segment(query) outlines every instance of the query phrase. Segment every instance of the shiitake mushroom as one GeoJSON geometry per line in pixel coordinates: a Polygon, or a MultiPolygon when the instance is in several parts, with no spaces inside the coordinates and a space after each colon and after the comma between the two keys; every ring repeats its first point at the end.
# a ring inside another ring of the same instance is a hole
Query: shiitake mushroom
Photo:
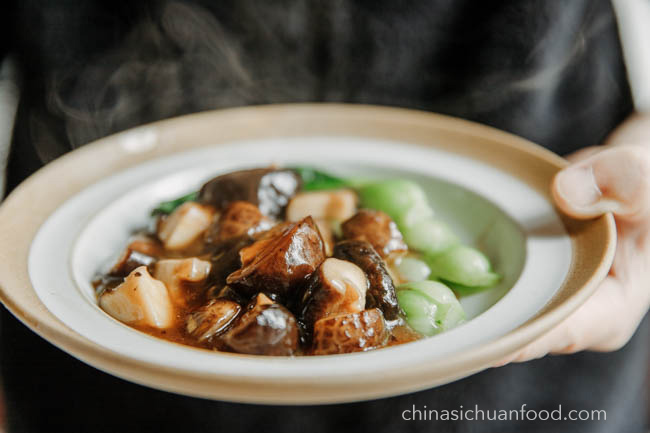
{"type": "Polygon", "coordinates": [[[281,170],[269,168],[262,168],[258,169],[242,170],[225,174],[217,177],[204,184],[199,193],[199,199],[202,203],[211,205],[221,211],[232,202],[240,200],[246,201],[258,207],[262,214],[278,220],[283,214],[285,209],[291,198],[300,188],[302,184],[302,180],[294,171],[285,169],[281,170]]]}
{"type": "Polygon", "coordinates": [[[280,304],[275,303],[263,294],[258,294],[245,311],[233,325],[221,338],[228,348],[239,353],[259,355],[286,356],[294,355],[298,349],[298,326],[295,318],[289,310],[280,304]]]}
{"type": "Polygon", "coordinates": [[[336,258],[349,261],[360,267],[365,273],[369,282],[369,286],[367,300],[367,308],[380,307],[387,320],[399,320],[403,314],[397,300],[394,283],[388,272],[382,259],[369,242],[358,240],[346,240],[340,242],[335,245],[333,255],[336,258]]]}
{"type": "Polygon", "coordinates": [[[409,250],[395,222],[385,213],[381,211],[366,209],[361,209],[353,216],[345,221],[341,227],[344,239],[353,240],[360,240],[369,242],[378,254],[384,259],[392,258],[404,254],[409,250]]]}
{"type": "Polygon", "coordinates": [[[254,204],[244,201],[239,200],[230,203],[224,210],[213,222],[204,235],[204,240],[207,244],[216,245],[234,238],[240,238],[243,236],[252,236],[257,233],[270,229],[272,225],[271,221],[261,213],[261,212],[254,204]]]}
{"type": "Polygon", "coordinates": [[[383,315],[379,309],[375,308],[359,312],[335,315],[318,320],[314,325],[311,355],[328,355],[363,351],[379,347],[385,344],[388,335],[383,315]]]}
{"type": "Polygon", "coordinates": [[[341,313],[352,313],[364,311],[366,302],[366,294],[368,287],[368,281],[363,271],[353,263],[335,258],[327,258],[313,275],[308,287],[303,296],[300,319],[309,329],[317,320],[341,313]]]}
{"type": "Polygon", "coordinates": [[[243,266],[228,276],[226,282],[239,292],[249,296],[261,291],[281,298],[288,298],[295,294],[307,281],[311,275],[325,259],[324,244],[319,232],[310,216],[296,223],[289,223],[272,229],[273,237],[264,237],[250,246],[240,250],[240,256],[243,266]]]}
{"type": "Polygon", "coordinates": [[[232,323],[241,311],[242,307],[236,302],[222,298],[210,300],[207,304],[189,314],[186,320],[186,331],[199,341],[203,341],[219,335],[226,330],[228,326],[232,323]]]}
{"type": "Polygon", "coordinates": [[[218,244],[214,248],[210,257],[211,267],[208,282],[211,286],[215,286],[217,291],[221,290],[226,284],[226,280],[229,275],[241,267],[242,263],[240,257],[240,250],[252,244],[255,240],[247,235],[229,239],[218,244]]]}

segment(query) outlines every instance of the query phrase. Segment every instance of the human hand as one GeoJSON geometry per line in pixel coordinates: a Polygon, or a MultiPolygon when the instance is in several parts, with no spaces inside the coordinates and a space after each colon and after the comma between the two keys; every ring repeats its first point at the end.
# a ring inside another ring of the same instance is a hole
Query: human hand
{"type": "Polygon", "coordinates": [[[624,346],[634,333],[650,306],[650,115],[634,115],[616,130],[603,146],[584,149],[568,158],[573,163],[555,177],[552,187],[552,193],[558,207],[567,214],[576,218],[592,218],[607,212],[613,212],[616,220],[618,239],[614,262],[609,274],[594,294],[570,316],[549,332],[514,354],[502,360],[497,365],[503,365],[512,362],[522,362],[542,357],[548,354],[568,354],[584,350],[605,351],[614,351],[624,346]]]}

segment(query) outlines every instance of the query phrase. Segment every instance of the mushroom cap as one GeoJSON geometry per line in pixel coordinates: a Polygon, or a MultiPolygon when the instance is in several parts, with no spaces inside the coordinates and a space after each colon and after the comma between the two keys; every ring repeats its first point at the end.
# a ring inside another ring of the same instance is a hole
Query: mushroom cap
{"type": "Polygon", "coordinates": [[[222,341],[231,349],[239,353],[259,355],[290,356],[296,353],[298,346],[298,325],[293,315],[286,308],[279,304],[273,303],[266,297],[257,296],[251,304],[248,309],[222,337],[222,341]]]}
{"type": "Polygon", "coordinates": [[[209,278],[209,283],[215,285],[219,291],[226,285],[226,280],[229,275],[241,267],[242,263],[240,257],[240,251],[246,247],[250,246],[254,241],[252,237],[245,235],[243,236],[229,239],[219,244],[213,251],[210,257],[211,267],[209,278]]]}
{"type": "Polygon", "coordinates": [[[188,333],[202,341],[218,335],[226,330],[229,325],[233,322],[243,308],[237,303],[230,300],[221,298],[212,300],[207,304],[188,315],[186,323],[186,329],[188,333]]]}
{"type": "Polygon", "coordinates": [[[214,206],[219,210],[226,208],[231,202],[241,200],[249,202],[257,206],[262,214],[274,218],[281,217],[289,201],[302,185],[302,180],[293,170],[279,170],[268,168],[236,171],[219,176],[209,181],[202,186],[199,195],[200,202],[214,206]]]}
{"type": "Polygon", "coordinates": [[[250,295],[262,290],[267,293],[282,296],[287,296],[295,293],[301,286],[305,284],[310,276],[325,259],[324,244],[319,232],[310,216],[298,222],[286,225],[279,229],[270,230],[278,234],[274,237],[261,239],[249,247],[245,248],[240,251],[242,267],[227,277],[227,283],[243,293],[250,295]]]}
{"type": "Polygon", "coordinates": [[[387,333],[383,315],[379,309],[375,308],[359,312],[336,315],[318,320],[314,325],[312,351],[312,355],[323,355],[347,353],[370,350],[381,346],[386,342],[387,333]]]}
{"type": "Polygon", "coordinates": [[[270,229],[272,225],[271,221],[263,215],[259,209],[254,204],[244,201],[239,200],[230,203],[220,216],[216,217],[211,225],[206,231],[203,239],[209,244],[215,245],[233,238],[238,238],[246,235],[251,236],[258,232],[270,229]]]}
{"type": "Polygon", "coordinates": [[[397,257],[407,252],[408,248],[395,222],[385,213],[377,210],[361,209],[353,216],[341,225],[344,239],[361,240],[369,242],[380,256],[385,259],[397,257]]]}

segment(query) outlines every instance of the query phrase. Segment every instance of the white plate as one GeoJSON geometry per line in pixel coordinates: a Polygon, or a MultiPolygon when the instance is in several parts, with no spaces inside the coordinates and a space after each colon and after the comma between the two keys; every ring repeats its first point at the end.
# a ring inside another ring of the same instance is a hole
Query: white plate
{"type": "MultiPolygon", "coordinates": [[[[611,216],[596,229],[606,240],[595,253],[598,258],[591,267],[576,266],[578,250],[566,231],[572,227],[560,218],[539,184],[484,158],[450,148],[449,130],[435,135],[436,128],[458,126],[458,121],[427,114],[430,139],[424,147],[405,132],[405,141],[365,133],[378,120],[372,110],[392,112],[399,121],[392,128],[414,128],[410,120],[423,114],[391,109],[338,107],[338,110],[360,110],[365,123],[347,124],[340,130],[295,134],[295,129],[279,137],[250,136],[241,126],[242,136],[231,140],[201,138],[199,146],[182,146],[172,120],[109,138],[94,147],[97,157],[112,143],[120,148],[119,164],[131,153],[146,153],[157,147],[173,146],[164,152],[152,152],[143,163],[115,173],[72,195],[49,214],[32,241],[28,259],[28,277],[40,301],[55,318],[74,332],[83,348],[67,349],[103,369],[149,385],[191,394],[231,400],[288,403],[343,401],[394,394],[439,384],[477,371],[549,328],[584,300],[597,281],[604,276],[613,250],[611,216]],[[175,344],[146,335],[116,321],[98,308],[90,281],[123,248],[131,231],[148,224],[150,210],[159,202],[194,190],[210,177],[239,168],[271,165],[310,164],[341,174],[415,178],[425,189],[434,208],[463,238],[485,250],[504,279],[497,288],[462,299],[471,321],[440,335],[404,345],[363,353],[319,357],[275,358],[218,353],[175,344]],[[108,353],[128,367],[117,368],[109,362],[96,362],[98,353],[108,353]],[[164,139],[173,136],[176,147],[164,139]],[[575,275],[586,268],[590,275],[575,275]],[[386,387],[376,383],[382,377],[386,387]]],[[[463,121],[482,134],[477,140],[516,141],[518,151],[535,160],[540,152],[557,164],[557,160],[520,139],[463,121]]],[[[175,120],[209,128],[230,123],[218,112],[175,120]]],[[[255,118],[274,117],[271,107],[248,109],[255,118]]],[[[310,107],[313,114],[331,118],[333,107],[310,107]]],[[[180,129],[188,134],[197,134],[192,128],[180,129]]],[[[78,156],[88,162],[89,154],[78,156]]]]}

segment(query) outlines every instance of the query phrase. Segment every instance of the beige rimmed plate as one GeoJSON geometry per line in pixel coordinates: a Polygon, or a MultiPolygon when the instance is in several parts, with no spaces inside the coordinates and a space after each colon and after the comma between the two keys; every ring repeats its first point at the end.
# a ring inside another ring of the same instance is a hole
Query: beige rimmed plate
{"type": "Polygon", "coordinates": [[[145,385],[185,394],[234,401],[299,404],[350,401],[398,394],[439,385],[480,371],[549,330],[585,301],[609,271],[615,248],[615,226],[611,215],[588,221],[577,221],[558,215],[551,203],[548,191],[553,175],[566,164],[561,158],[521,138],[470,122],[434,114],[401,109],[345,105],[294,104],[243,108],[201,113],[147,125],[99,140],[52,162],[21,184],[0,207],[0,297],[8,309],[35,332],[74,356],[102,370],[145,385]],[[325,357],[275,358],[216,353],[165,342],[130,329],[107,316],[96,306],[89,280],[119,249],[131,230],[146,223],[148,212],[155,203],[192,190],[212,175],[238,168],[271,164],[313,164],[337,173],[384,177],[409,177],[421,182],[438,213],[452,224],[464,239],[486,251],[504,278],[499,287],[462,301],[472,320],[449,332],[410,344],[364,353],[325,357]]]}

